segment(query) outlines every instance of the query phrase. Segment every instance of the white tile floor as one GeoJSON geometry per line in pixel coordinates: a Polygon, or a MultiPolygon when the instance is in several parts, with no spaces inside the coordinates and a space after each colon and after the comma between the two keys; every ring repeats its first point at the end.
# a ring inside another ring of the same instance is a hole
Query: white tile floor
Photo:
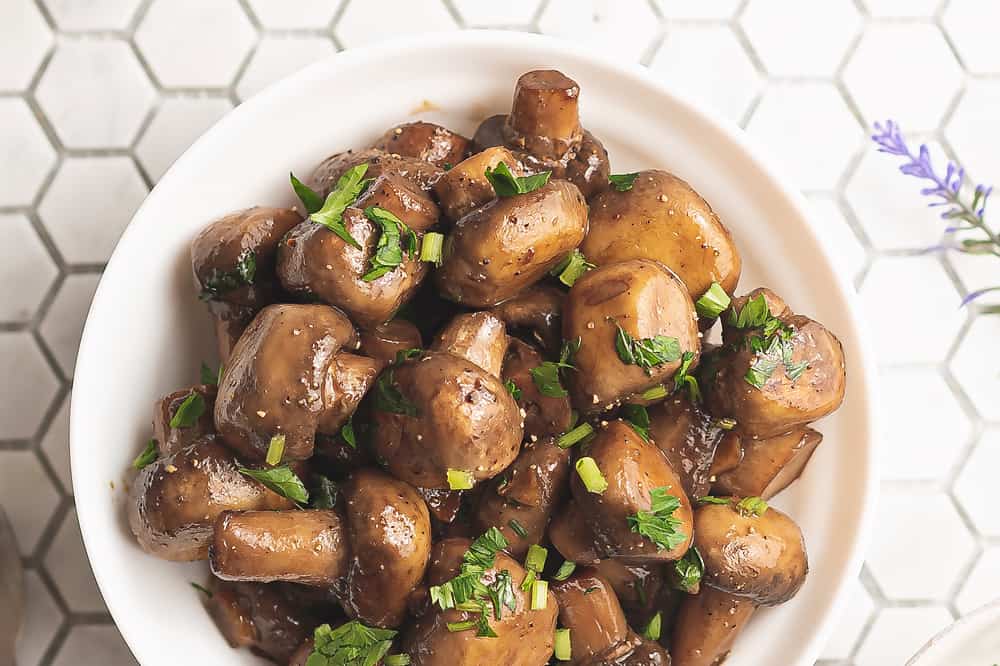
{"type": "Polygon", "coordinates": [[[79,330],[97,279],[118,235],[147,191],[194,138],[231,107],[287,72],[328,52],[415,32],[473,27],[529,29],[579,40],[596,50],[649,65],[657,75],[699,98],[764,141],[808,196],[843,269],[854,277],[873,329],[885,387],[884,490],[876,538],[843,620],[822,655],[825,665],[895,666],[951,619],[1000,594],[1000,524],[993,493],[1000,460],[1000,355],[1000,318],[958,308],[962,294],[1000,280],[996,259],[919,254],[940,239],[942,224],[915,195],[919,184],[902,179],[866,142],[867,123],[892,116],[941,155],[961,158],[975,179],[1000,182],[1000,51],[995,44],[1000,2],[985,0],[408,0],[1,0],[0,19],[0,226],[7,234],[0,253],[0,281],[18,286],[0,301],[0,377],[30,377],[32,381],[0,383],[0,501],[10,513],[28,569],[28,623],[17,649],[19,665],[117,666],[134,663],[107,617],[86,563],[73,510],[66,448],[68,394],[79,330]],[[914,401],[928,407],[914,415],[914,401]]]}

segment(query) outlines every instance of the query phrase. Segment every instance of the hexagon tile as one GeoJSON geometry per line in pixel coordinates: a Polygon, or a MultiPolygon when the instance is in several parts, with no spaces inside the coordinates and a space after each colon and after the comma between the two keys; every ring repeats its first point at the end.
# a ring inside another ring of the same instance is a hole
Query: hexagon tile
{"type": "Polygon", "coordinates": [[[31,377],[30,382],[0,384],[0,502],[10,515],[27,570],[27,615],[16,653],[20,666],[127,666],[135,663],[107,615],[84,555],[73,503],[68,454],[69,391],[81,327],[101,271],[120,234],[148,191],[192,141],[226,112],[274,80],[333,51],[420,32],[489,27],[535,31],[577,41],[607,56],[648,65],[654,75],[741,126],[769,149],[794,183],[807,192],[816,227],[840,269],[858,285],[858,301],[870,325],[884,391],[882,433],[883,497],[863,574],[851,586],[844,615],[821,654],[821,666],[897,666],[951,620],[1000,595],[1000,515],[993,508],[1000,453],[1000,362],[996,353],[1000,319],[983,310],[1000,304],[1000,293],[986,296],[978,310],[959,307],[962,296],[999,281],[996,257],[930,254],[923,251],[942,242],[944,223],[919,198],[920,182],[899,176],[898,163],[875,151],[866,139],[868,123],[890,117],[929,145],[935,160],[958,158],[978,182],[1000,184],[1000,51],[994,43],[1000,3],[992,0],[585,0],[408,0],[0,0],[0,226],[6,233],[0,256],[0,281],[13,286],[0,302],[0,377],[31,377]]]}

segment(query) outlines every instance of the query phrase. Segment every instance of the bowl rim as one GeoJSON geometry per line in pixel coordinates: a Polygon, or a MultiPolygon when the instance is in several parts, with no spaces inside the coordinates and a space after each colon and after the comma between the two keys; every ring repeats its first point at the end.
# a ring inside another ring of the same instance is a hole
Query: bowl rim
{"type": "Polygon", "coordinates": [[[929,656],[933,656],[933,651],[943,645],[947,645],[947,640],[962,630],[987,618],[991,618],[1000,622],[1000,599],[995,599],[962,616],[942,629],[932,637],[906,662],[905,666],[920,666],[923,659],[929,656]]]}
{"type": "MultiPolygon", "coordinates": [[[[590,65],[609,69],[640,87],[654,90],[696,117],[747,157],[773,185],[775,191],[806,225],[804,230],[830,266],[834,265],[832,251],[816,231],[817,222],[801,192],[788,184],[766,146],[717,113],[654,76],[647,67],[631,62],[623,62],[568,40],[534,33],[489,29],[464,30],[426,33],[340,51],[304,67],[270,85],[224,115],[185,150],[158,181],[132,217],[108,261],[89,308],[79,347],[73,389],[85,383],[77,380],[100,372],[99,361],[86,353],[94,330],[90,319],[98,304],[106,298],[104,277],[119,261],[118,248],[137,231],[136,221],[157,204],[165,187],[201,157],[226,127],[283,96],[317,73],[338,68],[349,68],[412,51],[474,47],[546,49],[586,61],[590,65]]],[[[861,370],[856,389],[864,393],[866,454],[858,466],[869,471],[862,488],[860,521],[849,545],[844,544],[848,554],[841,579],[835,582],[835,591],[818,625],[814,625],[802,653],[801,665],[814,663],[846,605],[850,582],[860,573],[865,553],[872,536],[879,487],[878,426],[879,416],[876,366],[865,319],[861,316],[854,286],[844,274],[832,269],[835,290],[843,295],[846,319],[855,332],[856,344],[852,354],[861,370]]],[[[92,526],[91,514],[108,506],[88,486],[77,484],[86,438],[76,400],[70,400],[70,458],[77,518],[89,563],[101,592],[109,587],[105,577],[113,575],[91,557],[100,536],[92,526]]],[[[127,612],[117,598],[104,598],[110,615],[118,628],[127,612]]],[[[133,637],[120,632],[134,654],[133,637]]]]}

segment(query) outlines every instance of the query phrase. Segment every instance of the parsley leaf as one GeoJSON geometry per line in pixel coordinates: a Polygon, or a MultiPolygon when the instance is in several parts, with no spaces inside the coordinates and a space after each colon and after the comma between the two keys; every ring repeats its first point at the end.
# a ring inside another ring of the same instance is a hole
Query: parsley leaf
{"type": "Polygon", "coordinates": [[[375,666],[387,653],[398,632],[394,630],[373,628],[354,620],[331,630],[329,623],[317,627],[314,632],[314,650],[307,659],[306,666],[375,666]]]}
{"type": "Polygon", "coordinates": [[[310,495],[310,507],[316,509],[331,509],[335,507],[338,487],[336,483],[327,477],[320,474],[314,474],[310,495]]]}
{"type": "Polygon", "coordinates": [[[324,206],[324,199],[319,193],[313,190],[297,178],[291,171],[289,175],[291,186],[305,208],[308,214],[312,214],[317,212],[324,206]]]}
{"type": "Polygon", "coordinates": [[[739,329],[757,328],[762,327],[772,318],[766,299],[762,293],[756,297],[747,300],[742,309],[738,312],[734,309],[729,310],[728,317],[728,324],[739,329]]]}
{"type": "Polygon", "coordinates": [[[309,216],[310,220],[326,227],[351,246],[361,250],[360,245],[349,233],[343,223],[343,213],[346,208],[353,204],[371,179],[363,179],[368,167],[368,163],[363,163],[349,169],[339,178],[337,184],[329,194],[321,208],[309,216]]]}
{"type": "Polygon", "coordinates": [[[501,161],[495,168],[487,167],[485,171],[485,177],[489,181],[498,197],[507,197],[531,192],[538,189],[547,183],[552,171],[545,171],[534,175],[521,177],[514,176],[505,162],[501,161]]]}
{"type": "Polygon", "coordinates": [[[522,391],[513,380],[507,379],[504,384],[507,390],[516,401],[520,400],[522,396],[522,391]]]}
{"type": "Polygon", "coordinates": [[[673,378],[674,382],[674,390],[676,391],[686,387],[691,401],[697,403],[701,401],[701,392],[696,378],[688,373],[695,356],[693,352],[688,351],[683,353],[681,358],[682,362],[673,378]]]}
{"type": "Polygon", "coordinates": [[[572,362],[574,356],[581,346],[581,337],[575,340],[564,342],[561,349],[559,362],[545,361],[541,365],[531,369],[530,373],[534,382],[540,393],[548,397],[565,397],[569,394],[560,382],[560,372],[564,369],[575,369],[572,362]]]}
{"type": "Polygon", "coordinates": [[[368,206],[364,211],[366,216],[381,227],[381,234],[377,243],[375,253],[371,259],[372,269],[361,278],[365,281],[372,281],[394,270],[403,262],[404,252],[412,258],[417,254],[417,238],[414,232],[390,211],[376,206],[368,206]]]}
{"type": "Polygon", "coordinates": [[[181,404],[180,404],[169,422],[170,428],[187,428],[192,427],[205,412],[206,408],[204,397],[196,391],[191,391],[181,404]]]}
{"type": "Polygon", "coordinates": [[[141,470],[146,466],[156,461],[158,457],[158,451],[156,439],[150,439],[143,451],[133,460],[132,467],[137,470],[141,470]]]}
{"type": "Polygon", "coordinates": [[[651,511],[639,510],[637,514],[628,516],[627,520],[631,530],[651,540],[660,550],[671,550],[684,542],[687,536],[678,529],[681,524],[680,520],[672,515],[680,506],[680,500],[675,496],[668,493],[669,487],[659,487],[650,491],[651,503],[651,511]]]}
{"type": "Polygon", "coordinates": [[[309,499],[309,494],[301,480],[286,464],[282,466],[258,470],[238,467],[239,472],[259,482],[270,490],[299,504],[306,504],[309,499]]]}
{"type": "Polygon", "coordinates": [[[708,504],[721,505],[725,505],[730,504],[731,501],[730,498],[724,497],[720,497],[708,495],[697,498],[696,502],[700,505],[708,504]]]}
{"type": "Polygon", "coordinates": [[[353,414],[340,429],[339,433],[344,442],[354,449],[357,449],[357,442],[353,422],[353,414]]]}
{"type": "Polygon", "coordinates": [[[375,408],[380,411],[416,417],[418,413],[417,407],[410,402],[402,393],[394,379],[394,369],[390,366],[381,374],[376,382],[375,401],[375,408]]]}
{"type": "Polygon", "coordinates": [[[682,558],[674,562],[675,586],[680,590],[687,593],[692,594],[697,590],[704,572],[704,562],[699,552],[696,547],[692,546],[685,554],[682,558]]]}
{"type": "Polygon", "coordinates": [[[744,378],[746,382],[758,389],[763,389],[779,364],[784,366],[786,377],[795,382],[808,368],[808,361],[793,362],[794,346],[791,339],[796,330],[771,314],[765,298],[762,294],[748,301],[737,314],[733,309],[729,309],[728,324],[740,329],[760,328],[762,335],[750,335],[747,339],[748,346],[756,355],[744,378]]]}
{"type": "Polygon", "coordinates": [[[769,509],[767,502],[759,497],[753,496],[741,499],[737,504],[737,509],[743,514],[748,516],[751,515],[758,517],[762,516],[769,509]]]}
{"type": "Polygon", "coordinates": [[[649,434],[650,418],[647,410],[644,406],[633,404],[626,404],[621,409],[621,417],[630,424],[633,429],[644,441],[649,442],[650,440],[649,434]]]}
{"type": "Polygon", "coordinates": [[[616,190],[620,192],[624,192],[632,189],[635,180],[639,174],[637,171],[632,173],[616,174],[609,175],[609,184],[616,190]]]}
{"type": "Polygon", "coordinates": [[[213,269],[210,275],[203,283],[203,287],[200,296],[201,300],[207,301],[217,298],[227,292],[232,291],[244,285],[253,285],[256,275],[256,253],[249,248],[242,251],[238,257],[235,268],[230,271],[222,272],[217,269],[213,269]]]}
{"type": "Polygon", "coordinates": [[[579,277],[589,270],[596,268],[596,266],[588,261],[583,253],[578,249],[574,249],[572,253],[570,254],[550,271],[550,275],[558,278],[560,282],[569,287],[573,286],[579,277]]]}
{"type": "Polygon", "coordinates": [[[203,385],[217,385],[221,378],[223,367],[220,363],[219,371],[212,371],[211,369],[206,363],[202,362],[200,369],[200,380],[203,385]]]}
{"type": "Polygon", "coordinates": [[[621,361],[627,365],[636,365],[645,370],[648,375],[652,374],[652,367],[681,359],[681,352],[677,338],[660,335],[649,338],[636,339],[616,323],[617,332],[615,342],[616,350],[621,361]]]}

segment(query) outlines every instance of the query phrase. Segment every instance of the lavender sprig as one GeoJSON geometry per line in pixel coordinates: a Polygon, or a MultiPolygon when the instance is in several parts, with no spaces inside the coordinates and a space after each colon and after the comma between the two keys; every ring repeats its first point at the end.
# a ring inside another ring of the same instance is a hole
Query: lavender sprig
{"type": "MultiPolygon", "coordinates": [[[[906,158],[906,162],[898,168],[904,174],[928,181],[929,185],[921,190],[921,194],[935,199],[927,205],[946,207],[940,216],[951,222],[944,232],[977,231],[985,238],[964,239],[960,245],[945,245],[943,249],[951,249],[970,254],[991,254],[1000,258],[1000,236],[989,228],[984,219],[986,205],[993,188],[980,184],[976,185],[971,201],[965,201],[962,190],[966,179],[964,169],[949,160],[944,176],[939,175],[933,167],[928,147],[922,143],[916,155],[912,153],[901,133],[898,123],[888,119],[884,124],[878,122],[874,124],[875,133],[870,137],[879,146],[878,151],[906,158]]],[[[963,306],[988,292],[1000,291],[1000,286],[978,289],[967,295],[962,302],[963,306]]]]}

